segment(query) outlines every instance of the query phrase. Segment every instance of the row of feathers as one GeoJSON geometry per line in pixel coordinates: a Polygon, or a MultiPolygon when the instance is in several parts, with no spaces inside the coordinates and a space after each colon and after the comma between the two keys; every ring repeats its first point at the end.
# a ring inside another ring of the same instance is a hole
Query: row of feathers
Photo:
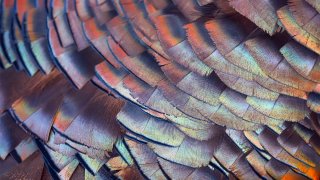
{"type": "Polygon", "coordinates": [[[0,19],[0,179],[202,179],[320,179],[320,123],[318,116],[320,107],[320,0],[80,0],[1,0],[0,19]]]}

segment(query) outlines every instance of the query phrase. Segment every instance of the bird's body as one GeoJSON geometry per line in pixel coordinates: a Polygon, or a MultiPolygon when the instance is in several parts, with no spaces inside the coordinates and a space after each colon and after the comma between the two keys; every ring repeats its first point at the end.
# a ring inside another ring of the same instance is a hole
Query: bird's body
{"type": "Polygon", "coordinates": [[[320,179],[320,123],[318,116],[320,103],[320,0],[127,0],[1,0],[0,47],[0,179],[208,179],[320,179]]]}

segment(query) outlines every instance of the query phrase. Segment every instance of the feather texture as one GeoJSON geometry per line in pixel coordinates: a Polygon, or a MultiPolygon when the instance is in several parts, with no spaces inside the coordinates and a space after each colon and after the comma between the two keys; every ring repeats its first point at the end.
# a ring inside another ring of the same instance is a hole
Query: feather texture
{"type": "Polygon", "coordinates": [[[241,179],[320,179],[320,122],[319,49],[320,1],[314,0],[164,0],[1,0],[0,8],[0,179],[241,179]]]}

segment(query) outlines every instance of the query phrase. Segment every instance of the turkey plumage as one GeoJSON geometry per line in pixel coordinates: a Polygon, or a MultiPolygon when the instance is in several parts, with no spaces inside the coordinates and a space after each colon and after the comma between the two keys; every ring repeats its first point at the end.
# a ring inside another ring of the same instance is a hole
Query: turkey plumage
{"type": "Polygon", "coordinates": [[[320,0],[21,0],[1,0],[0,19],[0,170],[0,179],[222,179],[320,179],[320,87],[320,0]]]}

